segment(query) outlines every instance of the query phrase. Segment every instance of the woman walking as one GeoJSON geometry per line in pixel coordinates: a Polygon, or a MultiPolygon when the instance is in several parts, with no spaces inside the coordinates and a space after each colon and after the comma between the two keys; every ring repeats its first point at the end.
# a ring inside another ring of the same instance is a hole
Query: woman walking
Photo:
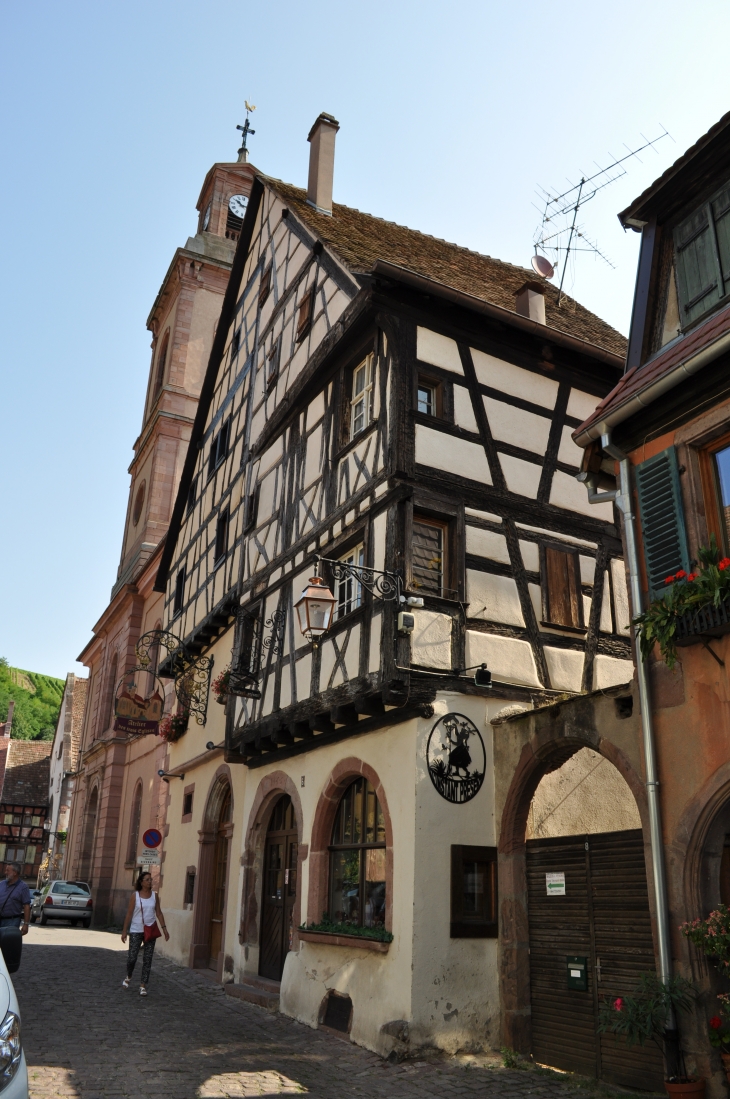
{"type": "Polygon", "coordinates": [[[127,975],[123,982],[123,987],[128,989],[135,966],[141,945],[144,943],[140,991],[140,995],[146,996],[156,938],[161,936],[156,922],[159,918],[165,940],[169,940],[169,935],[167,930],[157,894],[152,891],[152,878],[149,872],[141,871],[138,877],[135,890],[130,899],[121,937],[124,944],[129,931],[129,943],[127,963],[127,975]]]}

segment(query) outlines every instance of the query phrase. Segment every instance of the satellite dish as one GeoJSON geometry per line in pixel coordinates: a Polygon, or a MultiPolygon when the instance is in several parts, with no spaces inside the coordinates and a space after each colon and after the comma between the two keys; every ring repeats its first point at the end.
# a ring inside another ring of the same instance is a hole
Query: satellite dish
{"type": "Polygon", "coordinates": [[[536,254],[531,258],[531,264],[535,272],[543,278],[548,279],[552,278],[554,274],[554,267],[544,256],[536,254]]]}

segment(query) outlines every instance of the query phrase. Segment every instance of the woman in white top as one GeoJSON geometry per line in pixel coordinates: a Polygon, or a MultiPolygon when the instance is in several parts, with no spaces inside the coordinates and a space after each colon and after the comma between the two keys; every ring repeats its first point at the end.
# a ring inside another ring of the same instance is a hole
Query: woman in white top
{"type": "Polygon", "coordinates": [[[152,891],[152,880],[150,872],[141,871],[138,877],[135,890],[130,899],[121,937],[123,944],[126,940],[129,931],[129,943],[127,963],[127,975],[123,982],[123,987],[128,988],[135,966],[141,945],[144,944],[140,994],[146,997],[147,993],[146,987],[149,979],[156,938],[149,938],[145,943],[144,928],[154,926],[159,919],[166,942],[169,938],[157,894],[152,891]]]}

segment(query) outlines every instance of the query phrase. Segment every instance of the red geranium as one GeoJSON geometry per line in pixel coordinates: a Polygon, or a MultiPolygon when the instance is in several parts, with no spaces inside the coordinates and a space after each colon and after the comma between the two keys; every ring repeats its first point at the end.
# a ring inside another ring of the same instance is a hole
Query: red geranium
{"type": "Polygon", "coordinates": [[[720,1029],[722,1025],[722,1019],[718,1016],[714,1016],[709,1020],[709,1025],[712,1029],[716,1030],[720,1029]]]}
{"type": "Polygon", "coordinates": [[[691,582],[695,580],[696,579],[698,574],[694,573],[690,573],[687,578],[687,582],[691,582]]]}
{"type": "Polygon", "coordinates": [[[619,997],[615,999],[613,1006],[616,1011],[619,1012],[623,1009],[624,1003],[623,998],[619,997]]]}
{"type": "Polygon", "coordinates": [[[671,576],[666,577],[664,581],[665,584],[669,584],[674,582],[675,580],[675,576],[673,575],[669,575],[671,576]]]}
{"type": "Polygon", "coordinates": [[[675,579],[682,579],[686,577],[687,575],[685,571],[685,570],[680,569],[675,575],[675,579]]]}
{"type": "Polygon", "coordinates": [[[718,570],[724,570],[730,566],[730,557],[726,557],[719,561],[718,566],[718,570]]]}

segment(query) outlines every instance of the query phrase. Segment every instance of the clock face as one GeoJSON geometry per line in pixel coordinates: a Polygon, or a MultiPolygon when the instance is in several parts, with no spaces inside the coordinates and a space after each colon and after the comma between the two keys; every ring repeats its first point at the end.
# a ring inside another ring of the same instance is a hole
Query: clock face
{"type": "Polygon", "coordinates": [[[247,196],[243,195],[233,195],[229,201],[229,208],[232,214],[241,219],[245,216],[248,200],[247,196]]]}

